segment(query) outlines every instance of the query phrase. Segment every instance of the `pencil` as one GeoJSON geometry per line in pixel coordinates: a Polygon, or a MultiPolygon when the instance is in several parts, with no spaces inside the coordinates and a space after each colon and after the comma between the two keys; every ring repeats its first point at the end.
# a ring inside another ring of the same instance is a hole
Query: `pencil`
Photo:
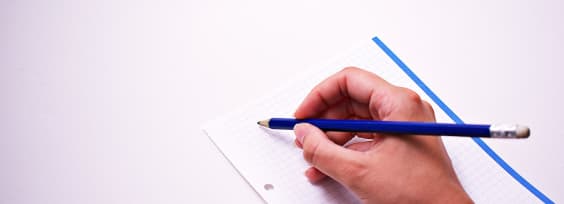
{"type": "Polygon", "coordinates": [[[349,120],[327,119],[305,119],[283,118],[272,118],[267,120],[257,121],[258,125],[273,129],[282,129],[291,130],[297,123],[308,123],[318,127],[322,130],[327,131],[358,132],[372,132],[407,135],[451,136],[472,137],[499,138],[528,138],[530,134],[529,128],[525,126],[514,124],[494,124],[490,125],[482,124],[462,124],[440,123],[428,122],[394,121],[362,120],[349,120]]]}

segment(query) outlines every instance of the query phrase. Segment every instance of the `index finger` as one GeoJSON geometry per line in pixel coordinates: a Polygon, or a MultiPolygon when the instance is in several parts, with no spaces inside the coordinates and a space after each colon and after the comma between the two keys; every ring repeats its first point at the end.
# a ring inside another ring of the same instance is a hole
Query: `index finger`
{"type": "Polygon", "coordinates": [[[312,90],[305,98],[294,114],[296,118],[309,118],[318,116],[327,111],[334,105],[346,99],[362,104],[366,104],[371,116],[376,120],[378,113],[376,112],[382,101],[389,93],[394,86],[375,74],[355,67],[348,67],[326,79],[312,89],[312,90]]]}

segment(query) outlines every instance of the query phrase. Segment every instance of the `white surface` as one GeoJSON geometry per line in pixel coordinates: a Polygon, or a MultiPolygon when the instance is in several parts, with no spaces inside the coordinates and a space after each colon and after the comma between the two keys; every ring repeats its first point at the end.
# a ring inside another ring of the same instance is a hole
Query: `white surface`
{"type": "Polygon", "coordinates": [[[1,1],[0,6],[0,178],[0,203],[123,203],[262,202],[199,129],[202,123],[266,92],[305,67],[323,62],[360,41],[377,35],[389,46],[466,122],[517,122],[531,126],[532,138],[523,141],[489,140],[489,144],[511,165],[527,179],[556,202],[564,201],[559,189],[563,188],[564,155],[560,146],[564,139],[560,116],[564,114],[563,80],[564,50],[564,6],[562,1],[509,1],[429,2],[411,1],[361,2],[292,1],[274,2],[252,1],[107,1],[1,1]]]}

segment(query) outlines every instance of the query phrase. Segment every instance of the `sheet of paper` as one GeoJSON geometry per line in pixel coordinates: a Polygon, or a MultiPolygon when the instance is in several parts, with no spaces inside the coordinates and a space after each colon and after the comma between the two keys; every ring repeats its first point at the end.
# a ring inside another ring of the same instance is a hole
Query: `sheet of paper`
{"type": "MultiPolygon", "coordinates": [[[[295,137],[291,131],[270,130],[258,127],[256,121],[272,117],[292,117],[294,111],[308,92],[318,83],[332,74],[347,66],[356,66],[370,71],[379,75],[386,80],[394,84],[409,88],[419,93],[422,98],[430,102],[434,107],[438,122],[454,122],[393,62],[382,49],[371,40],[367,40],[366,43],[338,58],[305,71],[276,90],[253,102],[204,125],[203,129],[218,148],[244,178],[267,203],[359,203],[358,199],[352,193],[335,181],[328,179],[320,184],[314,185],[309,183],[303,174],[308,165],[303,159],[301,150],[296,147],[293,142],[295,137]]],[[[476,203],[533,203],[541,201],[531,193],[507,173],[493,160],[470,138],[450,137],[442,137],[457,174],[465,189],[476,203]]]]}

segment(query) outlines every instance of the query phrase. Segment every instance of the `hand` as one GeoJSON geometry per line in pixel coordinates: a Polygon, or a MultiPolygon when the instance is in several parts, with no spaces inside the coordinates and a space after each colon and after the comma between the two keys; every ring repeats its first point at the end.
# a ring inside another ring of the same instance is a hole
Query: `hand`
{"type": "MultiPolygon", "coordinates": [[[[305,123],[294,126],[296,145],[303,149],[304,158],[313,166],[304,172],[311,182],[316,182],[328,176],[350,189],[365,203],[412,203],[416,202],[445,203],[468,203],[472,202],[459,183],[441,139],[435,136],[395,135],[368,133],[323,132],[314,126],[305,123]],[[370,141],[352,144],[345,147],[343,145],[356,136],[369,139],[370,141]]],[[[306,97],[295,113],[295,118],[366,119],[408,121],[435,121],[433,109],[414,92],[406,88],[394,86],[372,73],[356,68],[345,68],[317,85],[306,97]]]]}

